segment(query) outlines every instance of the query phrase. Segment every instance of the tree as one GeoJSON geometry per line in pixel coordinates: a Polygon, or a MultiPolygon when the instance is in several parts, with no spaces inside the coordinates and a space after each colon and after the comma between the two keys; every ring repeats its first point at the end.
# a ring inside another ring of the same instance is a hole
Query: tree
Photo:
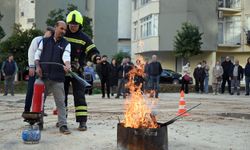
{"type": "Polygon", "coordinates": [[[204,44],[201,42],[203,33],[200,33],[198,28],[199,27],[188,22],[186,22],[182,24],[181,30],[177,30],[177,35],[175,36],[174,45],[174,52],[176,57],[181,57],[187,60],[191,57],[202,53],[201,49],[201,45],[204,44]]]}
{"type": "MultiPolygon", "coordinates": [[[[5,33],[2,27],[0,25],[0,42],[1,40],[5,35],[5,33]]],[[[3,17],[3,15],[1,13],[0,11],[0,22],[3,17]]]]}
{"type": "MultiPolygon", "coordinates": [[[[68,6],[66,10],[64,9],[55,9],[49,12],[48,17],[49,17],[46,22],[47,25],[50,26],[54,26],[57,21],[60,20],[66,20],[66,17],[68,13],[74,10],[77,10],[78,8],[78,7],[72,4],[68,4],[68,6]]],[[[91,25],[92,19],[86,16],[83,16],[83,29],[82,27],[83,32],[84,32],[89,36],[92,38],[93,36],[92,26],[91,25]]]]}
{"type": "Polygon", "coordinates": [[[11,36],[0,44],[1,54],[1,58],[2,60],[6,59],[6,57],[8,53],[12,53],[14,56],[19,68],[21,71],[25,70],[28,64],[28,57],[27,59],[28,53],[28,49],[31,42],[34,37],[44,34],[43,33],[41,30],[38,30],[33,28],[26,30],[24,30],[22,29],[20,24],[14,24],[13,32],[11,36]]]}
{"type": "Polygon", "coordinates": [[[121,64],[123,58],[126,57],[130,56],[130,54],[125,52],[121,52],[117,53],[114,55],[113,56],[114,60],[115,58],[117,62],[119,64],[121,64]]]}
{"type": "Polygon", "coordinates": [[[64,9],[59,9],[57,10],[53,10],[49,12],[48,17],[49,17],[46,22],[47,25],[50,26],[54,26],[58,20],[65,20],[64,10],[65,11],[64,9]]]}

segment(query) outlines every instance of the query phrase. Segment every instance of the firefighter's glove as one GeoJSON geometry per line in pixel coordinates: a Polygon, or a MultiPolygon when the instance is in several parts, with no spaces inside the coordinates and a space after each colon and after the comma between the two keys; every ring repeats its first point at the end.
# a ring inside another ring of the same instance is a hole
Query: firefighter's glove
{"type": "Polygon", "coordinates": [[[77,72],[78,72],[80,68],[80,64],[77,62],[75,62],[71,64],[72,70],[72,71],[77,72]]]}

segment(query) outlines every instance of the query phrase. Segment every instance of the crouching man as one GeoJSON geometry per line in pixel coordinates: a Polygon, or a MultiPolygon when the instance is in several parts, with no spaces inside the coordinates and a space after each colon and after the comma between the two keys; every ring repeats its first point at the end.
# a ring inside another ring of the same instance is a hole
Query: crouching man
{"type": "Polygon", "coordinates": [[[65,22],[63,21],[58,21],[55,26],[55,34],[48,38],[44,38],[39,45],[38,49],[35,54],[35,58],[36,70],[37,75],[44,81],[47,92],[52,92],[54,97],[55,102],[58,112],[58,117],[59,129],[61,133],[65,134],[69,134],[71,133],[68,128],[67,125],[66,113],[66,109],[64,101],[65,97],[64,84],[65,76],[65,72],[68,72],[71,68],[70,62],[71,58],[70,56],[71,48],[70,44],[63,37],[66,32],[67,26],[65,22]],[[58,63],[62,65],[47,64],[42,62],[47,62],[58,63]]]}

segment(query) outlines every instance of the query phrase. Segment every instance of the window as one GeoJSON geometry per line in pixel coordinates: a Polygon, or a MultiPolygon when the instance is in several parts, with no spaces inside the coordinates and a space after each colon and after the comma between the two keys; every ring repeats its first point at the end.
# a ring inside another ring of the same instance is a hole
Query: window
{"type": "Polygon", "coordinates": [[[152,14],[150,15],[149,15],[145,17],[140,20],[141,24],[140,26],[141,30],[141,37],[143,38],[151,36],[157,36],[158,34],[158,14],[152,14]]]}
{"type": "Polygon", "coordinates": [[[250,30],[250,16],[246,16],[246,26],[247,28],[245,29],[250,30]]]}
{"type": "Polygon", "coordinates": [[[241,8],[241,0],[218,0],[218,5],[219,7],[232,8],[241,8]]]}
{"type": "Polygon", "coordinates": [[[33,23],[34,22],[34,18],[28,18],[27,21],[29,23],[33,23]]]}
{"type": "Polygon", "coordinates": [[[240,16],[236,17],[226,17],[225,20],[225,42],[227,43],[236,44],[240,43],[241,35],[241,25],[240,16]]]}
{"type": "Polygon", "coordinates": [[[218,36],[218,43],[220,44],[224,43],[224,35],[223,26],[223,22],[219,22],[218,25],[218,33],[219,31],[218,36]]]}
{"type": "Polygon", "coordinates": [[[142,6],[150,2],[152,0],[141,0],[141,6],[142,6]]]}
{"type": "Polygon", "coordinates": [[[135,10],[139,7],[138,4],[138,0],[134,0],[134,4],[133,2],[134,6],[134,10],[135,10]]]}
{"type": "Polygon", "coordinates": [[[151,0],[133,0],[133,9],[135,10],[142,6],[143,6],[149,3],[151,0]]]}
{"type": "Polygon", "coordinates": [[[138,28],[137,25],[138,27],[138,22],[136,20],[133,24],[133,40],[137,40],[138,38],[138,28]]]}
{"type": "Polygon", "coordinates": [[[85,10],[89,10],[88,7],[88,0],[85,0],[85,10]]]}
{"type": "Polygon", "coordinates": [[[23,17],[24,16],[24,12],[21,12],[21,17],[23,17]]]}
{"type": "Polygon", "coordinates": [[[241,23],[240,16],[235,16],[233,17],[224,17],[224,18],[219,20],[218,24],[218,28],[219,32],[218,33],[218,43],[221,44],[229,44],[240,45],[241,41],[241,23]]]}

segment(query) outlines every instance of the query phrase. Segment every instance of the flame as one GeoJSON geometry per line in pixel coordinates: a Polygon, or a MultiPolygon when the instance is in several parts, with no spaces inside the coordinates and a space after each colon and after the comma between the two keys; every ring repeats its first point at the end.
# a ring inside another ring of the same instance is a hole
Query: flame
{"type": "Polygon", "coordinates": [[[126,99],[125,104],[125,109],[124,118],[123,122],[125,127],[138,128],[157,128],[158,126],[156,118],[156,114],[152,111],[155,107],[157,103],[155,99],[147,99],[142,90],[141,91],[142,84],[140,83],[141,84],[136,83],[134,79],[139,76],[144,77],[144,67],[145,63],[143,59],[143,57],[138,57],[137,60],[140,60],[140,63],[137,63],[129,73],[128,76],[129,76],[129,80],[126,86],[129,90],[130,91],[130,95],[128,99],[126,99]]]}

